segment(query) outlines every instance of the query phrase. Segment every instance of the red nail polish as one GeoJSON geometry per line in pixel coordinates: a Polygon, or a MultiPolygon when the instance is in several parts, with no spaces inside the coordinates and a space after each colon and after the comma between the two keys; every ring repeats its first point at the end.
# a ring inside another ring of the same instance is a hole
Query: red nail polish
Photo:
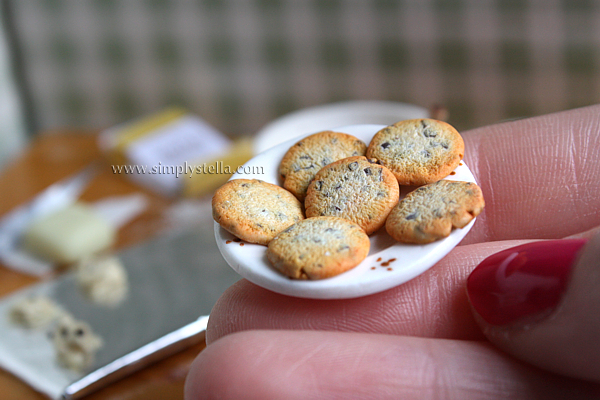
{"type": "Polygon", "coordinates": [[[493,325],[505,325],[526,316],[530,316],[554,309],[558,304],[567,285],[572,267],[579,251],[588,240],[582,239],[570,239],[534,242],[501,251],[483,260],[472,272],[467,281],[467,290],[472,306],[485,321],[493,325]]]}

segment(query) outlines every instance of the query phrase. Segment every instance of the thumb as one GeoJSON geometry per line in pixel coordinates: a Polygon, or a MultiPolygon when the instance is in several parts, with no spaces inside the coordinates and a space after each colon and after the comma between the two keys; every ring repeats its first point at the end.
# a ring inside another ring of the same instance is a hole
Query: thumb
{"type": "Polygon", "coordinates": [[[469,277],[467,283],[467,292],[476,317],[485,334],[492,343],[517,358],[549,371],[572,377],[600,382],[600,234],[586,243],[585,239],[558,240],[534,242],[502,251],[487,258],[479,264],[469,277]]]}

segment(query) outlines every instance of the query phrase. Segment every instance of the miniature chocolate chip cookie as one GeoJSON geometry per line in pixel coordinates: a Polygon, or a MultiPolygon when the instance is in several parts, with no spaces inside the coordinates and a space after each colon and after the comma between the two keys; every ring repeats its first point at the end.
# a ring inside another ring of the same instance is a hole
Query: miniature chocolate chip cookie
{"type": "Polygon", "coordinates": [[[304,201],[306,195],[306,191],[310,182],[321,168],[335,161],[348,157],[365,155],[367,146],[360,140],[353,136],[344,133],[329,131],[323,131],[307,137],[301,140],[289,149],[282,159],[279,169],[280,174],[284,180],[283,187],[293,193],[300,201],[304,201]]]}
{"type": "Polygon", "coordinates": [[[302,205],[290,192],[278,186],[258,180],[239,179],[228,182],[216,191],[212,201],[213,218],[222,227],[239,238],[247,242],[265,245],[269,243],[277,234],[291,225],[303,219],[302,205]]]}
{"type": "Polygon", "coordinates": [[[402,121],[381,130],[374,136],[367,150],[366,157],[378,159],[381,163],[392,171],[400,185],[421,185],[435,182],[445,177],[459,165],[464,153],[464,142],[459,133],[450,125],[444,122],[431,119],[414,119],[402,121]]]}
{"type": "Polygon", "coordinates": [[[305,203],[307,217],[326,216],[334,216],[345,218],[358,224],[368,235],[382,227],[388,215],[399,199],[399,188],[398,183],[394,176],[388,169],[372,160],[359,156],[340,160],[326,166],[318,172],[308,188],[305,203]]]}
{"type": "Polygon", "coordinates": [[[267,258],[277,270],[289,277],[297,279],[321,279],[331,277],[351,269],[358,265],[368,255],[370,244],[367,234],[356,224],[345,219],[334,217],[317,217],[306,219],[293,225],[282,232],[269,243],[267,251],[267,258]]]}
{"type": "Polygon", "coordinates": [[[397,241],[407,243],[426,244],[448,236],[453,228],[463,228],[484,209],[484,200],[481,190],[475,183],[443,180],[438,182],[421,187],[411,192],[394,207],[386,222],[386,231],[397,241]]]}

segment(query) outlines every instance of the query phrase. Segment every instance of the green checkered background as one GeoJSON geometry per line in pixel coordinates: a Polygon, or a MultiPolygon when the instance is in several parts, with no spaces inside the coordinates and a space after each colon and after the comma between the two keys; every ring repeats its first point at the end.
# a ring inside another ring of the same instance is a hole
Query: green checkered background
{"type": "Polygon", "coordinates": [[[36,127],[41,130],[65,127],[104,128],[176,103],[187,107],[230,136],[253,133],[270,120],[295,109],[343,100],[371,99],[407,102],[427,107],[437,102],[448,106],[451,122],[461,130],[513,118],[537,115],[597,103],[600,98],[600,1],[452,0],[110,0],[9,0],[36,127]]]}

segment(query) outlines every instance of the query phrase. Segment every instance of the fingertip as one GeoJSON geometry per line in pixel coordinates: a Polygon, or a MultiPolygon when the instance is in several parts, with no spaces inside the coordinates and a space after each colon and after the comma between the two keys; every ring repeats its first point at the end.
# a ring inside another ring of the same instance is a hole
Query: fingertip
{"type": "Polygon", "coordinates": [[[600,348],[597,343],[600,332],[600,295],[598,289],[600,282],[600,235],[588,241],[584,239],[570,239],[534,242],[497,253],[483,261],[473,272],[468,280],[468,292],[475,316],[487,338],[498,347],[517,358],[552,372],[575,378],[600,382],[600,348]]]}
{"type": "Polygon", "coordinates": [[[482,340],[484,336],[473,318],[463,284],[471,270],[485,257],[500,250],[520,242],[495,242],[495,243],[460,246],[430,270],[409,282],[384,292],[354,299],[334,300],[301,299],[277,294],[242,279],[226,291],[218,301],[211,312],[206,336],[208,345],[233,332],[257,329],[282,329],[327,330],[405,335],[427,337],[441,337],[451,339],[482,340]]]}
{"type": "Polygon", "coordinates": [[[304,341],[305,334],[301,332],[260,331],[256,330],[234,333],[219,339],[202,351],[192,365],[187,377],[185,387],[185,400],[209,400],[214,399],[225,400],[304,399],[306,392],[310,390],[315,377],[311,373],[312,359],[306,356],[314,347],[315,340],[304,341]],[[305,363],[308,367],[308,372],[299,367],[305,363]]]}
{"type": "Polygon", "coordinates": [[[222,371],[224,366],[220,364],[227,361],[222,357],[216,357],[222,350],[220,344],[216,343],[203,349],[193,362],[188,373],[185,383],[184,390],[184,400],[190,400],[211,399],[209,395],[212,391],[212,385],[220,386],[221,382],[221,378],[225,374],[213,374],[214,371],[222,371]]]}
{"type": "Polygon", "coordinates": [[[304,320],[301,310],[306,310],[310,309],[311,300],[291,297],[279,294],[268,290],[254,284],[245,279],[241,279],[226,290],[218,300],[211,311],[206,334],[206,341],[208,345],[227,335],[240,331],[260,329],[301,329],[305,327],[297,324],[304,320]]]}
{"type": "Polygon", "coordinates": [[[230,335],[218,340],[202,352],[194,363],[186,381],[185,400],[214,399],[273,399],[297,400],[304,399],[416,399],[445,397],[467,399],[478,398],[589,398],[596,387],[545,373],[525,365],[481,342],[443,340],[396,336],[353,333],[295,331],[248,331],[230,335]]]}
{"type": "Polygon", "coordinates": [[[600,171],[600,160],[597,149],[600,145],[600,137],[597,133],[600,128],[599,105],[483,127],[462,133],[466,144],[465,161],[478,181],[485,196],[486,206],[464,243],[518,239],[557,239],[590,229],[600,224],[600,182],[597,178],[600,171]],[[562,217],[567,211],[569,218],[562,217]]]}
{"type": "Polygon", "coordinates": [[[570,239],[568,240],[536,241],[499,252],[487,257],[472,271],[467,280],[467,289],[473,310],[487,323],[493,325],[505,325],[524,318],[549,312],[557,306],[566,288],[573,265],[577,255],[585,243],[586,239],[570,239]]]}
{"type": "Polygon", "coordinates": [[[203,368],[198,364],[201,364],[206,350],[205,348],[196,358],[191,365],[186,378],[184,386],[184,400],[191,400],[198,399],[198,390],[199,380],[201,376],[199,372],[203,368]]]}
{"type": "Polygon", "coordinates": [[[250,332],[246,332],[246,339],[241,339],[239,334],[233,334],[219,340],[204,349],[193,362],[185,382],[184,395],[185,400],[202,400],[219,399],[223,400],[244,398],[251,399],[244,391],[252,385],[252,372],[247,366],[252,364],[252,355],[253,339],[254,335],[250,332]]]}

